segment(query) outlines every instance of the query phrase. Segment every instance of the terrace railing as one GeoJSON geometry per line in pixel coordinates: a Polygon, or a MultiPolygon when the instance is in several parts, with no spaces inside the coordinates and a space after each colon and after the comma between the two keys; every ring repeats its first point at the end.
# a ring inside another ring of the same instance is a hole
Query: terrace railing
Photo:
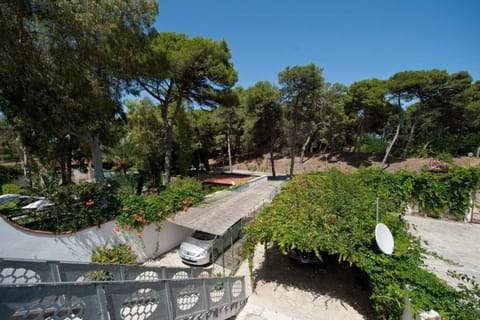
{"type": "Polygon", "coordinates": [[[25,260],[2,260],[0,262],[1,281],[0,286],[0,312],[2,319],[88,319],[97,320],[135,319],[139,320],[150,319],[227,319],[237,314],[247,301],[244,277],[200,278],[204,276],[212,276],[207,269],[169,268],[65,263],[53,261],[36,262],[25,260]],[[89,281],[87,273],[104,272],[98,275],[103,281],[89,281]],[[119,280],[111,281],[110,276],[119,280]]]}

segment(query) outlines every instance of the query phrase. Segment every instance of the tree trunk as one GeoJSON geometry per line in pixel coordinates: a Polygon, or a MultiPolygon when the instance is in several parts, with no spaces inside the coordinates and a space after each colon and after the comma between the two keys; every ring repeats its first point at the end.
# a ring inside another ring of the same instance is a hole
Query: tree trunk
{"type": "Polygon", "coordinates": [[[21,161],[24,173],[25,181],[27,186],[31,188],[33,187],[31,176],[29,168],[29,160],[26,148],[21,148],[22,156],[21,161]]]}
{"type": "Polygon", "coordinates": [[[405,160],[407,158],[408,150],[412,141],[413,141],[413,138],[418,120],[418,117],[415,117],[414,123],[412,125],[407,142],[403,151],[402,158],[402,160],[405,160]]]}
{"type": "Polygon", "coordinates": [[[165,180],[164,185],[169,185],[171,181],[172,156],[173,142],[173,127],[168,124],[165,125],[166,133],[166,142],[165,163],[165,180]]]}
{"type": "Polygon", "coordinates": [[[61,178],[61,183],[62,185],[66,185],[67,184],[66,169],[66,161],[64,157],[60,160],[61,178]]]}
{"type": "Polygon", "coordinates": [[[363,136],[364,128],[364,118],[362,117],[359,124],[357,134],[355,139],[354,148],[353,152],[356,154],[360,151],[361,141],[363,136]]]}
{"type": "Polygon", "coordinates": [[[72,160],[73,156],[72,154],[73,152],[71,143],[69,143],[67,158],[66,164],[67,174],[67,184],[71,184],[72,182],[72,171],[73,173],[72,166],[72,160]]]}
{"type": "Polygon", "coordinates": [[[294,168],[295,148],[295,138],[297,130],[297,117],[296,112],[294,109],[293,120],[293,128],[291,129],[290,136],[290,159],[291,157],[290,165],[290,169],[289,176],[292,177],[294,173],[294,168]]]}
{"type": "Polygon", "coordinates": [[[393,146],[398,137],[400,129],[401,123],[400,125],[400,121],[397,126],[395,135],[388,147],[387,146],[386,152],[381,164],[381,168],[383,169],[385,165],[386,161],[393,146]]]}
{"type": "Polygon", "coordinates": [[[136,188],[136,195],[139,196],[142,194],[143,189],[145,181],[145,176],[147,175],[146,171],[142,170],[137,170],[139,171],[139,175],[136,188]]]}
{"type": "Polygon", "coordinates": [[[232,166],[232,161],[231,146],[230,133],[230,129],[231,123],[230,125],[230,120],[229,120],[227,128],[227,150],[228,154],[229,168],[229,172],[231,173],[233,169],[232,166]]]}
{"type": "Polygon", "coordinates": [[[388,147],[387,146],[386,152],[381,164],[381,168],[383,169],[384,167],[390,152],[394,144],[398,137],[400,130],[401,124],[403,120],[403,111],[401,107],[401,98],[399,94],[398,96],[398,105],[400,114],[399,117],[399,121],[397,126],[395,135],[388,147]]]}
{"type": "Polygon", "coordinates": [[[291,139],[290,152],[290,169],[289,173],[290,177],[292,177],[294,172],[294,165],[295,151],[294,136],[292,133],[290,139],[291,139]]]}
{"type": "Polygon", "coordinates": [[[302,146],[300,160],[300,164],[303,164],[304,160],[305,151],[307,147],[310,142],[311,138],[311,134],[309,134],[306,139],[303,145],[302,146]]]}
{"type": "Polygon", "coordinates": [[[90,145],[92,160],[94,168],[95,179],[96,183],[100,183],[103,182],[104,178],[103,168],[102,161],[102,157],[100,147],[99,138],[96,134],[91,138],[90,145]]]}
{"type": "Polygon", "coordinates": [[[272,176],[275,177],[276,175],[275,169],[274,154],[274,148],[275,138],[273,134],[270,137],[270,159],[272,171],[272,176]]]}
{"type": "Polygon", "coordinates": [[[476,157],[480,157],[480,143],[476,151],[476,157]]]}

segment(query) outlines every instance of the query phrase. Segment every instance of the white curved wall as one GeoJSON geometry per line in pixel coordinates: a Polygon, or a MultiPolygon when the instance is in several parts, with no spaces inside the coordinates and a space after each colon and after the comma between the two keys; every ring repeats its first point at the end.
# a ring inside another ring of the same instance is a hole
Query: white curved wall
{"type": "Polygon", "coordinates": [[[2,218],[0,220],[0,258],[13,258],[70,261],[87,262],[91,261],[92,250],[97,246],[103,246],[107,244],[115,244],[124,243],[132,247],[138,258],[139,262],[156,257],[176,247],[189,235],[194,231],[167,221],[163,222],[163,228],[157,232],[155,226],[151,225],[145,227],[142,233],[142,238],[138,237],[136,232],[129,232],[125,231],[115,232],[114,229],[116,225],[115,221],[110,221],[98,227],[91,227],[71,234],[57,235],[21,229],[13,226],[2,218]]]}

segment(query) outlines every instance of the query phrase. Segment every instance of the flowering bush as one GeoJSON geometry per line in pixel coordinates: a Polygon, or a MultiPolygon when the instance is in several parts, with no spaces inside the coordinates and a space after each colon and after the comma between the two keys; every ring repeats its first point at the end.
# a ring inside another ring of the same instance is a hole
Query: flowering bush
{"type": "Polygon", "coordinates": [[[51,231],[74,231],[86,227],[100,224],[114,219],[120,208],[120,200],[111,186],[105,183],[99,184],[94,184],[86,183],[58,188],[45,195],[48,199],[55,203],[55,217],[59,223],[53,225],[51,231]]]}
{"type": "MultiPolygon", "coordinates": [[[[121,198],[121,211],[117,218],[119,225],[123,228],[129,230],[134,229],[140,232],[147,224],[155,223],[157,228],[161,228],[161,224],[163,220],[180,210],[184,211],[188,211],[189,207],[203,199],[203,189],[201,183],[197,180],[190,178],[176,179],[170,186],[159,195],[137,196],[132,195],[121,198]]],[[[116,231],[120,231],[117,227],[116,231]]]]}
{"type": "Polygon", "coordinates": [[[120,244],[110,248],[106,246],[100,247],[96,247],[92,254],[91,260],[96,263],[107,264],[138,264],[138,259],[137,261],[136,256],[131,247],[129,247],[125,244],[120,244]]]}

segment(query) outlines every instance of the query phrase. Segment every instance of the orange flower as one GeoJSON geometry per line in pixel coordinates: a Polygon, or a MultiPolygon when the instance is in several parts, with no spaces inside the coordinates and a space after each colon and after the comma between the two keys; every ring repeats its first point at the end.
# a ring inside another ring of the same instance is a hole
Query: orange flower
{"type": "Polygon", "coordinates": [[[126,211],[130,210],[129,209],[128,207],[125,207],[121,210],[126,211]]]}
{"type": "Polygon", "coordinates": [[[143,215],[144,211],[145,210],[140,209],[139,212],[140,215],[143,215]]]}
{"type": "Polygon", "coordinates": [[[188,206],[184,206],[183,209],[184,212],[187,212],[189,210],[188,206]]]}
{"type": "Polygon", "coordinates": [[[142,233],[141,232],[137,232],[137,236],[138,238],[142,238],[142,233]]]}
{"type": "Polygon", "coordinates": [[[91,199],[90,199],[86,202],[86,206],[90,206],[94,205],[94,201],[91,199]]]}
{"type": "Polygon", "coordinates": [[[117,225],[114,229],[115,232],[120,232],[121,230],[122,229],[118,226],[117,225]]]}

